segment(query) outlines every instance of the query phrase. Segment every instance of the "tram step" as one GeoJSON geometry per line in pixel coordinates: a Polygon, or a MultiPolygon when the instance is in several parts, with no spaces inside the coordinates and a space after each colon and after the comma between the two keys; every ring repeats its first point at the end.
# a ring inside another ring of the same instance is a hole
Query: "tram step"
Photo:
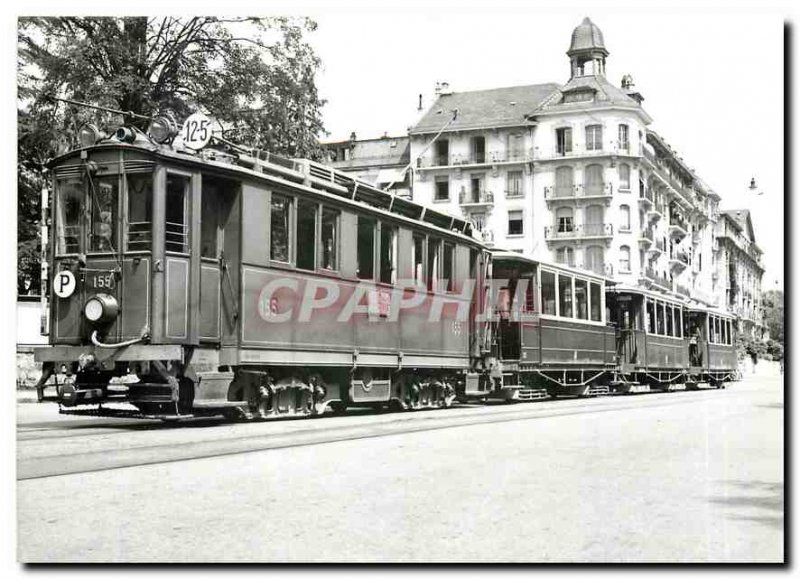
{"type": "Polygon", "coordinates": [[[518,392],[518,400],[523,401],[528,401],[545,399],[549,397],[546,389],[520,389],[518,392]]]}
{"type": "Polygon", "coordinates": [[[586,390],[585,395],[588,396],[595,396],[608,395],[610,392],[609,388],[606,384],[601,386],[591,386],[586,390]]]}

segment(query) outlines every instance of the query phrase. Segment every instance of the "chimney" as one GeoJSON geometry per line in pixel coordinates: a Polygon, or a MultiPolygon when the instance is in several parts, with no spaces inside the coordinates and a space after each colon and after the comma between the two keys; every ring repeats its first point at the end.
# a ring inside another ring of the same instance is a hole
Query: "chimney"
{"type": "Polygon", "coordinates": [[[435,90],[434,93],[436,97],[440,96],[441,92],[441,87],[440,82],[437,81],[435,86],[435,90]]]}
{"type": "Polygon", "coordinates": [[[423,99],[423,95],[421,94],[419,94],[418,102],[418,106],[417,110],[420,111],[424,110],[423,109],[422,103],[423,99]]]}
{"type": "Polygon", "coordinates": [[[440,93],[442,96],[452,94],[452,91],[450,90],[449,83],[447,82],[442,82],[441,85],[440,89],[440,93]]]}
{"type": "Polygon", "coordinates": [[[350,135],[350,140],[351,142],[355,142],[356,140],[356,134],[353,130],[350,135]]]}

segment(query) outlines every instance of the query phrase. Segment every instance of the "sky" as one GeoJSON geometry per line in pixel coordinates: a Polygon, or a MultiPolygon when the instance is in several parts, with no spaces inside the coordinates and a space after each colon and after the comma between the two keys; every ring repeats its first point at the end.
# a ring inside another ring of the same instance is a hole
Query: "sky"
{"type": "Polygon", "coordinates": [[[665,9],[643,12],[631,8],[618,12],[587,7],[561,12],[520,7],[488,10],[473,3],[464,10],[451,9],[368,11],[361,9],[312,14],[319,28],[308,37],[324,64],[317,80],[321,97],[327,100],[322,113],[329,140],[345,140],[354,130],[359,138],[405,134],[422,113],[416,111],[421,93],[425,110],[432,104],[435,82],[447,81],[454,92],[547,82],[566,83],[569,73],[568,48],[572,31],[587,15],[601,28],[608,52],[606,77],[617,86],[624,74],[631,74],[655,129],[722,199],[722,209],[751,209],[757,243],[766,255],[762,289],[783,288],[783,92],[784,86],[783,15],[747,9],[681,12],[665,9]],[[747,188],[754,176],[759,187],[755,193],[747,188]]]}

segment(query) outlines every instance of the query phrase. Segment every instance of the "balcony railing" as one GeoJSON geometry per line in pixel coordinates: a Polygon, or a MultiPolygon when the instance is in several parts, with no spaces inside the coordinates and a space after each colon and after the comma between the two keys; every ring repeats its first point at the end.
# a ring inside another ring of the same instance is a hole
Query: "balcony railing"
{"type": "Polygon", "coordinates": [[[490,205],[494,203],[494,197],[493,192],[482,190],[480,191],[461,191],[459,195],[459,201],[460,205],[490,205]]]}
{"type": "Polygon", "coordinates": [[[520,188],[518,189],[505,190],[505,197],[508,198],[519,198],[524,197],[524,189],[520,188]]]}
{"type": "Polygon", "coordinates": [[[678,284],[676,289],[678,293],[687,297],[691,297],[692,293],[690,289],[684,285],[678,284]]]}
{"type": "Polygon", "coordinates": [[[459,153],[450,153],[446,155],[433,154],[429,157],[423,157],[418,160],[418,168],[425,168],[484,164],[526,162],[533,160],[533,155],[531,150],[518,150],[459,153]]]}
{"type": "Polygon", "coordinates": [[[654,242],[655,236],[653,230],[649,228],[640,231],[640,236],[639,240],[649,245],[654,242]]]}
{"type": "Polygon", "coordinates": [[[575,185],[558,185],[544,188],[545,198],[547,200],[585,198],[593,198],[600,197],[611,198],[613,191],[612,183],[603,183],[588,185],[579,184],[575,185]]]}
{"type": "Polygon", "coordinates": [[[567,151],[562,148],[555,147],[551,149],[545,149],[535,148],[533,151],[533,160],[543,160],[563,158],[569,158],[618,154],[619,155],[635,155],[632,150],[629,143],[621,146],[619,142],[611,140],[602,144],[602,148],[597,149],[593,149],[586,148],[585,144],[576,143],[572,143],[571,149],[567,151]]]}
{"type": "Polygon", "coordinates": [[[583,224],[578,224],[562,230],[555,226],[549,226],[545,227],[545,238],[549,241],[555,240],[588,238],[599,237],[607,237],[609,238],[613,236],[613,225],[609,223],[587,223],[583,224]]]}
{"type": "Polygon", "coordinates": [[[648,280],[652,283],[664,289],[672,291],[672,288],[670,282],[662,276],[660,276],[656,270],[651,267],[647,267],[644,271],[644,278],[648,280]]]}
{"type": "Polygon", "coordinates": [[[652,253],[657,253],[661,254],[666,252],[666,241],[662,238],[656,239],[654,244],[647,250],[652,253]]]}
{"type": "Polygon", "coordinates": [[[648,205],[653,206],[655,202],[655,195],[651,190],[647,189],[640,189],[639,194],[639,199],[644,205],[648,205]]]}

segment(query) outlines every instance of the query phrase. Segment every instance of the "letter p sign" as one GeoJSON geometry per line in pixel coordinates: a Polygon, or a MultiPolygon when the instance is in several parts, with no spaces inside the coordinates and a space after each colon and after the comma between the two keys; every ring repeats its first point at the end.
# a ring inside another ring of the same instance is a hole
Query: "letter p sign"
{"type": "Polygon", "coordinates": [[[74,275],[69,270],[64,270],[56,273],[54,280],[54,290],[57,296],[61,298],[66,298],[72,295],[76,287],[76,281],[74,275]]]}

